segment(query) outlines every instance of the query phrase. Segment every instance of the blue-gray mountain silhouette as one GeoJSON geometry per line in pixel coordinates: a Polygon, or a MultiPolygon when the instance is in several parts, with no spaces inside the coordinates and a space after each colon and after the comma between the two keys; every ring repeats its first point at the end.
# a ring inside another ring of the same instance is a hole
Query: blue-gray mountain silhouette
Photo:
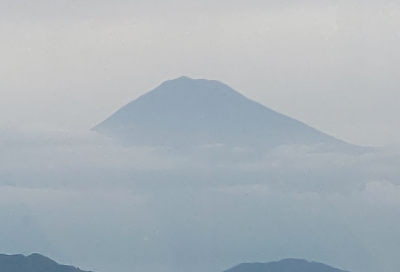
{"type": "Polygon", "coordinates": [[[247,263],[241,264],[223,272],[348,272],[346,271],[337,269],[327,265],[321,263],[313,262],[309,262],[305,260],[297,259],[285,259],[277,262],[261,263],[247,263]]]}
{"type": "Polygon", "coordinates": [[[302,144],[311,145],[324,143],[329,144],[341,145],[345,143],[319,131],[301,122],[276,112],[258,103],[247,98],[221,82],[210,80],[183,77],[165,82],[158,87],[126,105],[100,124],[93,128],[93,130],[135,145],[160,146],[172,146],[176,147],[219,144],[238,147],[253,147],[257,148],[274,147],[285,144],[302,144]]]}
{"type": "MultiPolygon", "coordinates": [[[[0,254],[0,271],[3,272],[86,272],[71,266],[61,265],[50,259],[39,254],[33,254],[28,256],[20,255],[10,255],[0,254]]],[[[347,272],[349,271],[340,270],[324,264],[315,262],[309,262],[305,260],[295,259],[285,259],[278,262],[262,263],[244,263],[227,270],[223,272],[347,272]]]]}
{"type": "Polygon", "coordinates": [[[77,268],[71,266],[61,265],[50,259],[46,257],[39,254],[33,254],[28,256],[20,255],[8,255],[0,254],[0,271],[3,272],[85,272],[77,268]]]}

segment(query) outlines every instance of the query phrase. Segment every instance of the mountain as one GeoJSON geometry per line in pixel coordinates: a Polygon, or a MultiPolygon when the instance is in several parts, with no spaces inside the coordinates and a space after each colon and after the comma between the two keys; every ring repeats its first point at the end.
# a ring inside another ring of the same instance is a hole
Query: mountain
{"type": "Polygon", "coordinates": [[[319,131],[301,122],[274,111],[258,103],[247,98],[223,83],[214,80],[196,79],[182,77],[177,79],[164,82],[160,86],[129,103],[107,119],[93,128],[93,130],[133,145],[185,147],[208,145],[221,145],[236,147],[272,148],[280,145],[293,144],[316,145],[314,144],[345,145],[345,143],[319,131]]]}
{"type": "Polygon", "coordinates": [[[277,262],[261,263],[247,263],[241,264],[230,269],[223,272],[348,272],[346,271],[337,269],[321,263],[313,262],[309,262],[305,260],[297,259],[285,259],[277,262]]]}
{"type": "Polygon", "coordinates": [[[3,272],[85,272],[77,268],[71,266],[61,265],[50,259],[39,254],[33,254],[28,256],[20,255],[8,255],[0,254],[0,271],[3,272]]]}
{"type": "MultiPolygon", "coordinates": [[[[39,254],[33,254],[28,256],[20,255],[8,255],[0,254],[0,271],[3,272],[86,272],[71,266],[61,265],[50,259],[39,254]]],[[[241,264],[223,272],[348,272],[346,271],[337,269],[321,263],[307,261],[298,259],[285,259],[278,262],[262,263],[247,263],[241,264]]]]}

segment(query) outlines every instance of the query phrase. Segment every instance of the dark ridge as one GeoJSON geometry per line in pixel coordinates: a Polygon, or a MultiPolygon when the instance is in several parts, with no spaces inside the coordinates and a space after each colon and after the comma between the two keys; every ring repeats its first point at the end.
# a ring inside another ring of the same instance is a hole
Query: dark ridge
{"type": "Polygon", "coordinates": [[[3,272],[86,272],[72,266],[61,265],[47,257],[43,256],[39,254],[35,253],[28,256],[20,255],[10,255],[0,254],[0,271],[3,272]]]}
{"type": "Polygon", "coordinates": [[[316,262],[309,262],[305,260],[299,259],[285,259],[277,262],[261,263],[244,263],[234,267],[223,272],[349,272],[342,270],[320,263],[316,262]]]}
{"type": "MultiPolygon", "coordinates": [[[[3,272],[86,272],[72,266],[61,265],[47,257],[37,254],[33,254],[28,256],[20,255],[10,255],[0,254],[0,271],[3,272]]],[[[225,272],[349,272],[342,270],[317,262],[309,262],[305,260],[297,259],[285,259],[277,262],[261,263],[244,263],[224,271],[225,272]]]]}

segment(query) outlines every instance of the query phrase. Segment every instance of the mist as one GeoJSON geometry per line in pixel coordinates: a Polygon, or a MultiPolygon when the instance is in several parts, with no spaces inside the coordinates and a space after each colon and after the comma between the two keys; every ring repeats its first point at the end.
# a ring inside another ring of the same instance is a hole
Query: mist
{"type": "Polygon", "coordinates": [[[399,55],[400,5],[395,1],[290,1],[158,1],[42,1],[5,0],[0,2],[0,74],[0,233],[0,253],[28,253],[39,252],[59,262],[98,272],[159,271],[221,272],[241,262],[265,262],[290,257],[319,261],[354,272],[397,272],[400,265],[398,257],[400,238],[400,162],[399,55]],[[251,99],[349,143],[369,147],[361,152],[329,149],[322,146],[284,145],[265,152],[217,145],[199,146],[188,153],[157,146],[127,146],[90,130],[121,107],[163,82],[183,75],[187,76],[220,80],[251,99]]]}
{"type": "Polygon", "coordinates": [[[26,253],[39,252],[64,263],[76,265],[84,269],[98,271],[222,271],[242,261],[268,261],[291,257],[304,258],[323,262],[353,271],[395,271],[398,265],[396,232],[400,226],[399,213],[399,154],[377,149],[366,153],[350,154],[303,146],[282,146],[262,155],[250,153],[236,157],[232,156],[237,150],[225,150],[221,147],[202,147],[190,154],[179,154],[168,148],[128,147],[120,145],[101,135],[91,132],[74,133],[43,130],[8,130],[1,133],[0,201],[1,235],[0,251],[7,253],[26,253]]]}
{"type": "Polygon", "coordinates": [[[394,1],[281,1],[205,1],[154,1],[143,3],[120,1],[64,1],[51,4],[46,1],[3,1],[1,12],[1,59],[0,70],[2,74],[0,112],[2,124],[49,125],[72,130],[90,129],[123,105],[168,79],[185,76],[220,80],[249,97],[277,111],[296,118],[324,132],[354,144],[381,146],[399,146],[400,132],[397,126],[400,114],[397,107],[399,82],[397,74],[398,50],[399,4],[394,1]]]}

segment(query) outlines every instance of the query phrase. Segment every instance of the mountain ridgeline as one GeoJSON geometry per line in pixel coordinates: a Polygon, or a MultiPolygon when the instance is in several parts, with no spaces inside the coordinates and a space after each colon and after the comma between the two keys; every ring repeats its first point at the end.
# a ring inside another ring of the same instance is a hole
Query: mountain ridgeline
{"type": "Polygon", "coordinates": [[[151,146],[189,147],[207,145],[221,145],[234,147],[255,148],[273,148],[281,145],[294,144],[309,145],[326,144],[332,146],[347,145],[345,143],[319,131],[301,122],[276,112],[258,103],[247,98],[226,85],[217,81],[182,77],[177,79],[164,82],[160,86],[131,102],[94,128],[93,130],[132,145],[151,146]]]}
{"type": "MultiPolygon", "coordinates": [[[[28,256],[20,255],[8,255],[0,254],[0,271],[3,272],[86,272],[71,266],[61,265],[50,259],[39,254],[33,254],[28,256]]],[[[309,262],[305,260],[297,259],[285,259],[278,262],[262,263],[244,263],[223,272],[347,272],[349,271],[340,270],[321,263],[313,262],[309,262]]]]}
{"type": "Polygon", "coordinates": [[[320,263],[316,262],[309,262],[305,260],[297,259],[285,259],[277,262],[261,263],[247,263],[241,264],[230,269],[223,272],[349,272],[342,270],[320,263]]]}
{"type": "Polygon", "coordinates": [[[3,272],[86,272],[71,266],[61,265],[50,259],[46,257],[39,254],[33,254],[28,256],[20,255],[8,255],[0,254],[0,271],[3,272]]]}

